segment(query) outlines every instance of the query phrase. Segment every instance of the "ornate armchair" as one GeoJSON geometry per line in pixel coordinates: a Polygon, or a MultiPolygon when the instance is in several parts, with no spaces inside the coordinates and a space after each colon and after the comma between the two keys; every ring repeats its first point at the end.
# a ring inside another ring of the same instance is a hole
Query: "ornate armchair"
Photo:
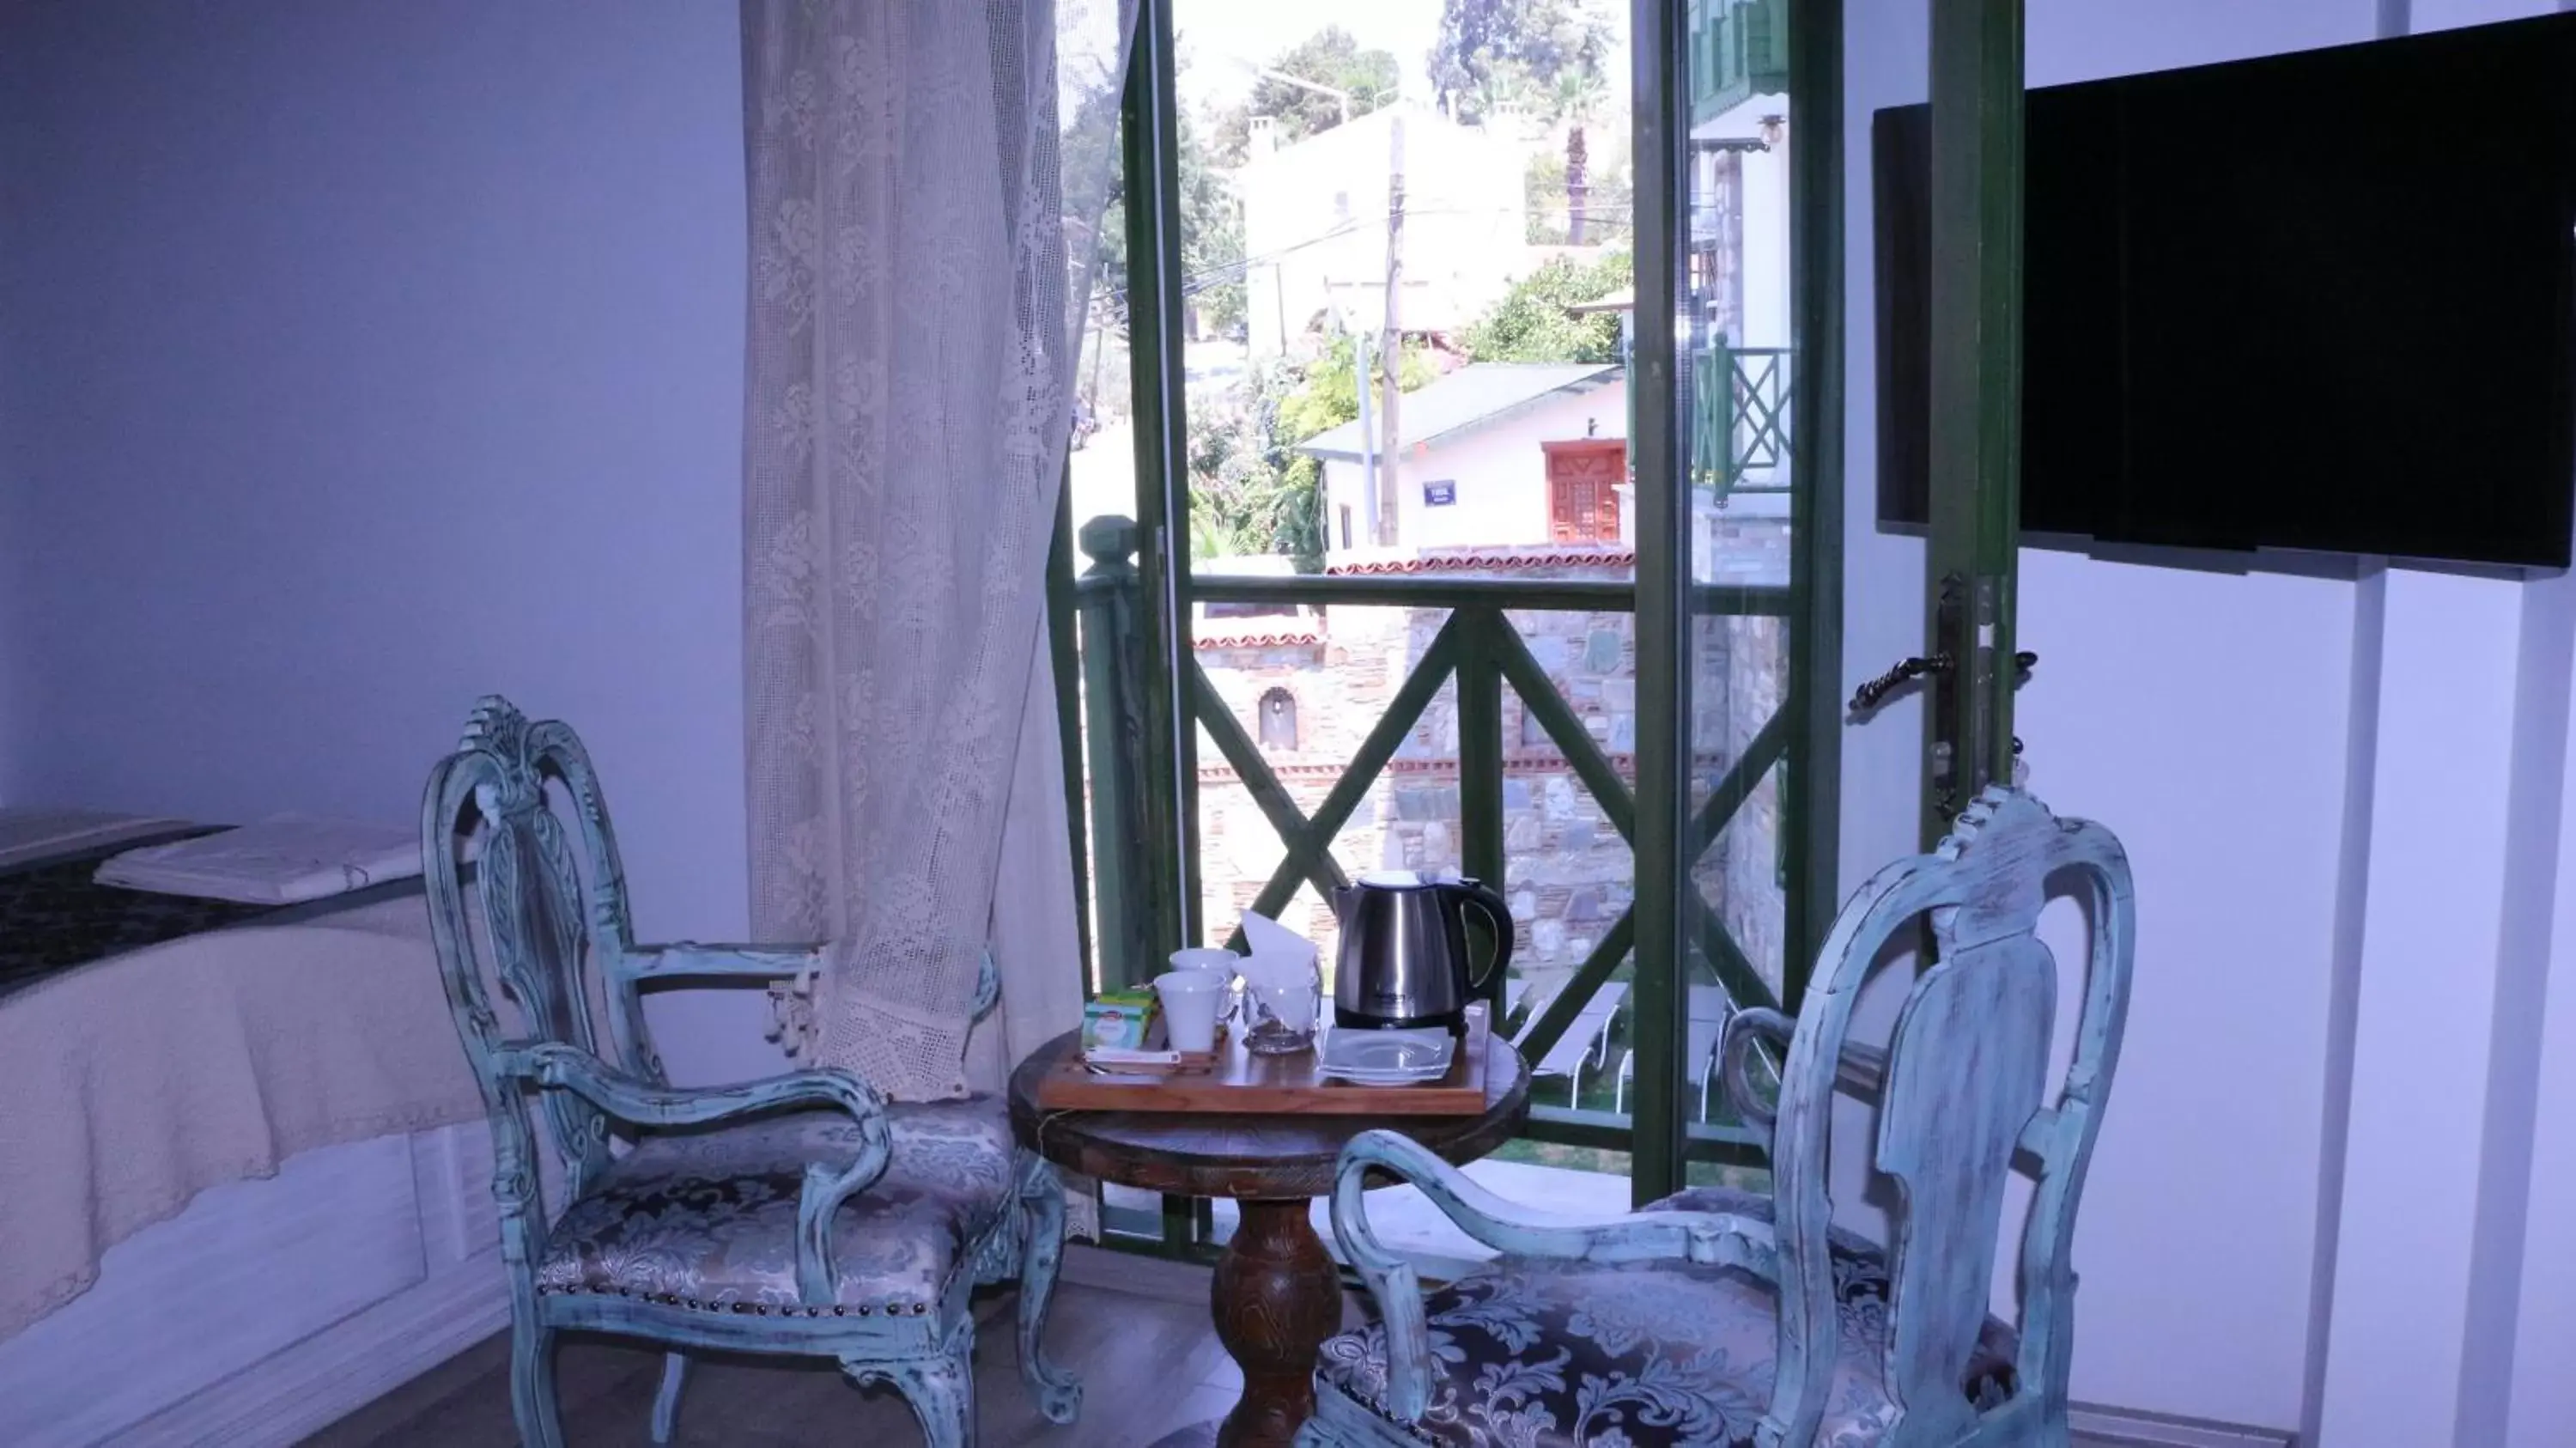
{"type": "MultiPolygon", "coordinates": [[[[430,774],[421,828],[434,936],[454,1020],[490,1112],[502,1251],[512,1284],[514,1415],[527,1448],[561,1448],[551,1356],[562,1329],[608,1332],[672,1345],[652,1420],[656,1442],[669,1441],[690,1347],[831,1357],[852,1380],[891,1382],[909,1402],[933,1448],[963,1448],[975,1441],[970,1290],[1017,1277],[1021,1371],[1048,1419],[1072,1421],[1080,1386],[1045,1363],[1039,1340],[1061,1253],[1064,1205],[1051,1167],[1015,1147],[1004,1101],[991,1095],[931,1104],[890,1104],[849,1072],[807,1069],[721,1089],[670,1088],[647,1033],[639,986],[666,979],[774,981],[807,967],[820,947],[636,945],[607,808],[581,741],[560,721],[532,723],[504,699],[487,697],[474,712],[461,746],[430,774]],[[562,1178],[561,1209],[550,1220],[540,1187],[532,1107],[541,1112],[562,1178]],[[581,833],[585,871],[547,794],[558,784],[581,833]],[[496,976],[519,1028],[507,1031],[486,984],[496,976]],[[470,891],[457,846],[480,843],[470,891]],[[633,1130],[625,1150],[612,1150],[612,1122],[633,1130]]],[[[999,994],[988,958],[979,1013],[999,994]]]]}
{"type": "Polygon", "coordinates": [[[1318,1410],[1298,1438],[1301,1445],[1474,1445],[1478,1448],[1919,1448],[1924,1445],[2066,1444],[2073,1275],[2069,1255],[2078,1198],[2118,1053],[2129,979],[2134,911],[2128,867],[2117,841],[2098,825],[2057,819],[2025,794],[1990,789],[1935,852],[1881,870],[1841,911],[1799,1018],[1747,1011],[1730,1023],[1721,1052],[1727,1089],[1746,1118],[1772,1131],[1773,1196],[1697,1188],[1607,1223],[1550,1218],[1511,1207],[1393,1132],[1364,1133],[1341,1155],[1332,1209],[1337,1236],[1377,1302],[1380,1322],[1327,1343],[1316,1370],[1318,1410]],[[1503,1255],[1426,1296],[1412,1267],[1383,1247],[1368,1223],[1362,1190],[1384,1174],[1412,1181],[1458,1225],[1503,1255]],[[1876,1101],[1875,1167],[1899,1184],[1884,1246],[1834,1226],[1825,1170],[1830,1116],[1838,1090],[1876,1101]],[[2033,933],[2052,877],[2074,880],[2090,912],[2090,954],[2071,1066],[2053,1094],[2044,1089],[2056,1016],[2057,962],[2033,933]],[[1928,914],[1938,959],[1912,980],[1886,1052],[1847,1042],[1855,1001],[1884,944],[1928,914]],[[2019,1320],[2011,1326],[1988,1315],[2008,1175],[2017,1165],[2036,1181],[2019,1245],[2019,1320]],[[1786,1047],[1776,1115],[1746,1087],[1753,1046],[1786,1047]]]}

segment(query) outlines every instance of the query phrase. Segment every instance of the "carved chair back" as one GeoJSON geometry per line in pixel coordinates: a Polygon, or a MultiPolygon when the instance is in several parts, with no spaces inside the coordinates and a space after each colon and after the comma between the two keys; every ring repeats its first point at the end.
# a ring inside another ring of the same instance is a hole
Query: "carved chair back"
{"type": "MultiPolygon", "coordinates": [[[[634,944],[617,847],[595,774],[579,737],[560,720],[533,723],[505,700],[489,696],[477,706],[458,750],[436,766],[425,794],[421,833],[434,939],[450,1008],[490,1114],[505,1241],[525,1262],[539,1245],[543,1227],[533,1169],[538,1149],[522,1081],[496,1069],[496,1052],[546,1043],[567,1044],[659,1085],[663,1080],[628,964],[634,944]],[[587,860],[587,883],[548,788],[559,786],[573,814],[587,860]],[[613,1053],[599,1050],[593,994],[603,999],[613,1053]],[[509,1030],[487,987],[496,979],[518,1027],[509,1030]],[[470,891],[463,854],[475,847],[470,891]]],[[[542,1091],[544,1119],[571,1195],[578,1195],[608,1162],[608,1118],[567,1089],[542,1091]]]]}
{"type": "Polygon", "coordinates": [[[2130,872],[2117,838],[2093,823],[2060,820],[2028,795],[1990,789],[1935,852],[1884,869],[1847,904],[1821,954],[1819,977],[1798,1018],[1784,1065],[1772,1153],[1781,1293],[1777,1387],[1768,1418],[1786,1443],[1809,1442],[1824,1409],[1835,1357],[1837,1307],[1827,1238],[1833,1210],[1827,1186],[1833,1096],[1858,1079],[1879,1087],[1874,1165],[1896,1183],[1883,1380],[1904,1415],[1891,1447],[1959,1442],[1979,1430],[1980,1413],[1959,1391],[1987,1318],[2009,1177],[2018,1166],[2036,1182],[2019,1248],[2020,1328],[2014,1399],[1997,1411],[2062,1421],[2071,1338],[2071,1237],[2084,1174],[2117,1061],[2130,980],[2134,911],[2130,872]],[[2067,1070],[2052,1097],[2045,1080],[2057,1018],[2058,963],[2035,932],[2051,886],[2071,889],[2089,917],[2081,1012],[2067,1070]],[[1849,1039],[1856,999],[1893,941],[1928,917],[1934,950],[1911,984],[1884,1056],[1849,1039]]]}

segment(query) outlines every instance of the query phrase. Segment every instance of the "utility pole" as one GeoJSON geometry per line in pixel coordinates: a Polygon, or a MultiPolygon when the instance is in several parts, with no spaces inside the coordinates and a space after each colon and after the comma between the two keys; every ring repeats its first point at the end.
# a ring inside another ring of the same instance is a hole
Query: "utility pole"
{"type": "Polygon", "coordinates": [[[1379,519],[1382,515],[1381,501],[1380,460],[1377,453],[1371,402],[1373,380],[1370,374],[1369,334],[1355,327],[1351,332],[1357,400],[1363,487],[1367,499],[1371,539],[1377,540],[1382,530],[1379,519]]]}
{"type": "Polygon", "coordinates": [[[1405,205],[1404,117],[1399,112],[1390,116],[1390,164],[1384,320],[1379,359],[1383,374],[1383,396],[1379,414],[1383,440],[1379,450],[1379,511],[1376,541],[1382,546],[1397,545],[1399,446],[1398,406],[1401,364],[1401,329],[1402,233],[1405,205]]]}

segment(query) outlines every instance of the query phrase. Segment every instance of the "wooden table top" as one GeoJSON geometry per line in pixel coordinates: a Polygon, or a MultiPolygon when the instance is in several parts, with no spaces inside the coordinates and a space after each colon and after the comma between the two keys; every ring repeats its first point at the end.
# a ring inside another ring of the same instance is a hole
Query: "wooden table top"
{"type": "Polygon", "coordinates": [[[1057,1060],[1078,1049],[1078,1032],[1068,1032],[1037,1050],[1013,1072],[1008,1103],[1018,1138],[1054,1163],[1106,1182],[1177,1195],[1268,1200],[1306,1199],[1330,1194],[1338,1152],[1354,1135],[1376,1126],[1409,1135],[1451,1162],[1461,1164],[1482,1157],[1517,1134],[1527,1116],[1529,1069],[1515,1048],[1500,1036],[1487,1036],[1486,1108],[1480,1115],[1389,1117],[1044,1110],[1036,1104],[1037,1083],[1057,1060]]]}

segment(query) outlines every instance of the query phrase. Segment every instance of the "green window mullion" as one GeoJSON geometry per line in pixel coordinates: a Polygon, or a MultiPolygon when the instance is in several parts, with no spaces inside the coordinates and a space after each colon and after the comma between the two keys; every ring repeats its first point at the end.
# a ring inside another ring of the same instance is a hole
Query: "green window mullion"
{"type": "Polygon", "coordinates": [[[1636,345],[1629,380],[1634,409],[1630,451],[1638,503],[1636,657],[1638,662],[1635,1007],[1628,1012],[1635,1065],[1631,1149],[1632,1200],[1641,1205],[1680,1189],[1687,1128],[1679,1097],[1683,1043],[1683,891],[1689,890],[1687,754],[1691,713],[1690,461],[1678,386],[1680,301],[1686,294],[1690,15],[1669,0],[1632,0],[1636,345]]]}
{"type": "Polygon", "coordinates": [[[1192,636],[1188,571],[1188,515],[1178,122],[1172,0],[1139,0],[1123,114],[1129,315],[1141,587],[1139,625],[1154,666],[1145,670],[1146,729],[1144,791],[1149,799],[1148,867],[1177,888],[1159,893],[1158,943],[1167,951],[1195,940],[1197,908],[1195,730],[1181,685],[1192,636]]]}

